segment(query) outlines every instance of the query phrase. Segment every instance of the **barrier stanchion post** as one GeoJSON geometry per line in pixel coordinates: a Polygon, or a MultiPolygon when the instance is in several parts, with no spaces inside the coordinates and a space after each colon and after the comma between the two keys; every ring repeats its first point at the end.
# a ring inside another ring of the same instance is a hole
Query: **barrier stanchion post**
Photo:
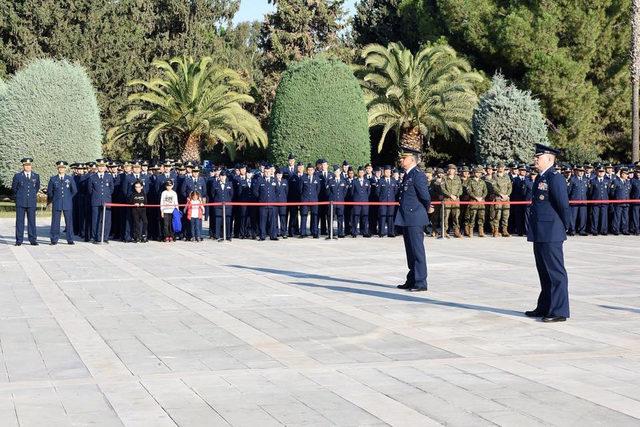
{"type": "Polygon", "coordinates": [[[334,202],[332,201],[330,201],[330,206],[329,227],[330,225],[329,236],[330,240],[333,240],[334,228],[333,229],[334,213],[334,202]]]}
{"type": "Polygon", "coordinates": [[[447,226],[445,223],[445,214],[446,204],[444,200],[442,200],[441,203],[441,231],[440,238],[445,238],[445,234],[446,232],[447,226]]]}
{"type": "Polygon", "coordinates": [[[105,226],[106,208],[106,204],[103,203],[102,218],[101,217],[102,222],[101,227],[101,236],[100,243],[103,243],[104,241],[105,226]]]}
{"type": "MultiPolygon", "coordinates": [[[[227,235],[226,224],[226,206],[225,202],[222,202],[222,223],[223,237],[222,237],[224,242],[227,242],[227,235]]],[[[214,209],[214,213],[215,215],[215,211],[214,209]]]]}

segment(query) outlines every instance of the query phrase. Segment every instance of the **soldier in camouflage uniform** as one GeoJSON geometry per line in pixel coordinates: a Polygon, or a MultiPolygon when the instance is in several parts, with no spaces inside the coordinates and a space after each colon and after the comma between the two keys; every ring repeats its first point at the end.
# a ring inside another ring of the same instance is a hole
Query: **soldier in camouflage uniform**
{"type": "MultiPolygon", "coordinates": [[[[493,180],[492,191],[492,199],[497,202],[502,201],[509,201],[512,190],[512,182],[510,177],[505,172],[505,167],[504,163],[500,163],[497,168],[497,172],[493,180]]],[[[510,237],[508,230],[508,223],[510,211],[510,204],[497,204],[490,207],[491,217],[492,233],[493,237],[499,237],[501,232],[503,237],[510,237]]]]}
{"type": "Polygon", "coordinates": [[[456,203],[451,204],[451,202],[459,202],[462,191],[462,183],[460,179],[457,175],[457,167],[451,163],[448,167],[447,174],[443,180],[441,186],[441,191],[445,202],[449,202],[446,206],[444,213],[444,223],[445,237],[449,237],[446,233],[449,223],[449,218],[451,218],[454,231],[454,235],[457,239],[461,237],[459,220],[460,210],[460,205],[456,203]]]}
{"type": "MultiPolygon", "coordinates": [[[[460,197],[460,201],[469,201],[470,199],[466,191],[466,187],[471,178],[471,170],[468,166],[464,165],[460,169],[460,177],[462,184],[462,194],[460,197]]],[[[460,226],[463,231],[465,228],[467,213],[469,205],[460,205],[460,226]]]]}
{"type": "MultiPolygon", "coordinates": [[[[485,170],[481,166],[477,166],[474,170],[474,177],[469,179],[466,185],[466,192],[470,201],[475,201],[479,202],[484,201],[488,193],[486,181],[481,178],[485,170]]],[[[478,237],[485,237],[484,231],[485,209],[485,205],[468,205],[465,221],[465,235],[469,237],[473,237],[473,231],[477,217],[478,229],[478,237]]]]}
{"type": "MultiPolygon", "coordinates": [[[[443,197],[441,191],[441,186],[445,173],[441,168],[436,168],[435,178],[430,182],[429,190],[432,201],[442,201],[443,197]]],[[[432,221],[433,226],[432,231],[432,237],[436,237],[440,233],[441,225],[441,205],[433,205],[434,211],[430,214],[430,218],[432,221]]]]}

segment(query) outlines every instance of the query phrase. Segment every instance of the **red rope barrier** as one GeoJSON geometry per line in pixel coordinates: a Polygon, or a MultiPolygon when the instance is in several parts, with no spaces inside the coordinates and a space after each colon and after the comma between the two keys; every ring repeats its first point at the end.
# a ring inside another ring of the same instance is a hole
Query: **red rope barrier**
{"type": "MultiPolygon", "coordinates": [[[[320,201],[318,202],[276,202],[272,203],[250,202],[225,202],[224,206],[246,206],[250,207],[283,206],[327,206],[333,203],[334,206],[399,206],[399,202],[340,202],[320,201]]],[[[430,204],[435,206],[442,205],[446,206],[457,205],[479,205],[483,206],[492,205],[530,205],[532,201],[454,201],[448,200],[446,201],[434,201],[430,204]]],[[[640,199],[625,199],[621,200],[570,200],[569,203],[573,205],[588,204],[617,204],[640,203],[640,199]]],[[[114,203],[107,203],[106,207],[137,207],[130,204],[114,203]]],[[[208,206],[221,207],[224,203],[204,203],[200,206],[208,206]]],[[[159,208],[163,206],[156,204],[147,204],[140,207],[153,208],[159,208]]],[[[178,207],[185,207],[185,204],[179,204],[178,207]]]]}

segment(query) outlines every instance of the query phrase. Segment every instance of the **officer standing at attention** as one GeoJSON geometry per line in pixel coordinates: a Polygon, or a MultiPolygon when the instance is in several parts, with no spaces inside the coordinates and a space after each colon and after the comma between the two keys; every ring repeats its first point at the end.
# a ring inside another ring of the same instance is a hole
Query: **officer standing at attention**
{"type": "MultiPolygon", "coordinates": [[[[395,179],[391,177],[392,168],[389,164],[384,167],[384,175],[378,182],[376,186],[377,194],[377,200],[380,202],[395,203],[398,193],[398,183],[395,179]]],[[[378,233],[379,237],[387,236],[390,237],[395,237],[394,216],[395,210],[395,206],[391,205],[380,205],[378,211],[378,233]]]]}
{"type": "Polygon", "coordinates": [[[40,179],[38,174],[32,171],[33,158],[24,158],[21,160],[23,171],[15,174],[12,181],[12,190],[16,200],[16,247],[22,244],[24,236],[24,218],[26,213],[28,228],[28,238],[31,245],[38,246],[37,237],[36,220],[37,198],[37,193],[40,188],[40,179]]]}
{"type": "Polygon", "coordinates": [[[77,192],[77,187],[74,178],[66,174],[67,162],[63,161],[56,162],[58,174],[50,177],[47,190],[47,204],[52,204],[52,215],[50,233],[51,245],[56,245],[60,236],[60,222],[61,214],[64,214],[66,230],[66,239],[68,244],[74,245],[73,210],[73,199],[77,192]]]}
{"type": "MultiPolygon", "coordinates": [[[[334,164],[333,171],[333,177],[328,180],[327,186],[330,202],[344,202],[348,191],[348,186],[346,180],[342,178],[342,169],[338,166],[334,164]]],[[[333,209],[333,214],[337,224],[337,233],[332,236],[335,238],[345,238],[345,205],[339,204],[334,204],[333,209]]],[[[333,227],[333,217],[330,220],[330,227],[333,227]]]]}
{"type": "Polygon", "coordinates": [[[527,240],[534,243],[534,256],[540,280],[541,289],[536,308],[532,311],[524,312],[527,317],[541,317],[543,322],[561,322],[566,320],[569,316],[568,277],[564,264],[563,244],[566,239],[566,232],[570,226],[571,220],[571,211],[564,177],[556,171],[553,166],[559,151],[547,146],[536,144],[534,164],[540,173],[534,183],[532,203],[528,220],[527,240]]]}
{"type": "Polygon", "coordinates": [[[104,243],[108,243],[111,226],[111,207],[104,209],[105,215],[103,218],[103,206],[107,203],[111,203],[114,190],[114,184],[113,175],[106,173],[106,163],[105,159],[97,159],[96,162],[98,169],[97,173],[92,174],[89,179],[87,184],[88,188],[88,196],[90,200],[91,210],[92,236],[92,243],[99,244],[102,236],[102,224],[104,221],[104,243]]]}
{"type": "Polygon", "coordinates": [[[411,147],[402,147],[401,164],[405,172],[400,188],[400,194],[399,199],[400,205],[395,218],[395,226],[404,227],[402,231],[409,271],[404,284],[396,287],[414,292],[427,290],[427,274],[426,255],[424,247],[424,227],[429,223],[428,214],[432,209],[430,205],[431,199],[426,175],[417,167],[420,151],[411,147]]]}

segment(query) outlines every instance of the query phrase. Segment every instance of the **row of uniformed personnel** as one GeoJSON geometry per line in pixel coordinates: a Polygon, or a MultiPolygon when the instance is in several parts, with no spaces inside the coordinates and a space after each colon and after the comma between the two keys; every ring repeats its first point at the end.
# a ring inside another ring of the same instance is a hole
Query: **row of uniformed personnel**
{"type": "MultiPolygon", "coordinates": [[[[290,155],[288,165],[278,169],[264,163],[253,171],[241,164],[232,169],[213,167],[203,172],[196,163],[167,160],[153,164],[143,161],[118,163],[103,158],[95,162],[71,164],[72,174],[67,175],[67,162],[57,162],[58,174],[49,180],[46,197],[53,208],[51,242],[56,245],[60,235],[60,217],[65,216],[67,242],[73,244],[74,233],[87,241],[99,242],[104,228],[104,240],[117,239],[127,242],[152,239],[163,240],[162,214],[159,209],[144,209],[145,223],[140,225],[131,199],[136,183],[142,187],[144,204],[158,204],[167,182],[171,181],[181,204],[185,204],[192,193],[198,193],[206,201],[215,203],[228,202],[292,203],[325,201],[342,202],[397,202],[403,174],[390,166],[374,168],[370,165],[353,169],[346,161],[331,168],[324,159],[305,166],[290,155]],[[104,203],[116,203],[128,206],[103,209],[104,203]]],[[[496,202],[530,201],[536,172],[525,165],[507,167],[499,165],[472,168],[449,165],[446,170],[427,168],[425,172],[433,199],[449,202],[442,216],[438,207],[431,217],[435,236],[443,216],[446,226],[451,225],[454,236],[472,236],[476,224],[480,236],[484,236],[486,212],[489,216],[490,231],[494,236],[526,233],[527,206],[502,204],[496,202]],[[495,203],[488,207],[477,205],[457,205],[455,201],[490,201],[495,203]]],[[[227,237],[271,239],[328,235],[329,206],[316,206],[230,206],[207,209],[210,238],[221,239],[225,228],[227,237]]],[[[612,164],[561,169],[565,174],[570,200],[640,199],[640,171],[620,166],[615,174],[612,164]]],[[[586,226],[594,234],[606,234],[610,226],[614,234],[639,233],[639,203],[609,205],[572,205],[573,219],[571,233],[586,234],[586,226]]],[[[364,235],[395,236],[395,206],[333,205],[333,221],[337,226],[335,237],[364,235]]],[[[28,218],[30,243],[35,244],[35,197],[40,188],[39,176],[31,170],[32,158],[24,158],[22,172],[15,175],[13,184],[17,205],[16,243],[21,245],[24,232],[24,215],[28,218]]],[[[185,223],[176,238],[192,239],[190,228],[185,223]]]]}

